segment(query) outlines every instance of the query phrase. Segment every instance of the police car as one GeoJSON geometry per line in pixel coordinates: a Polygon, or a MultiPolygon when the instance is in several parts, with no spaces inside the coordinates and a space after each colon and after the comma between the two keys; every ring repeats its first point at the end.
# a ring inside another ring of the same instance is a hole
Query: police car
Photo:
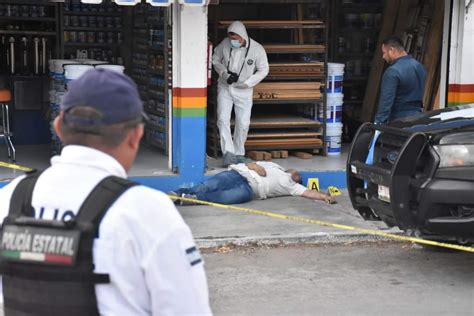
{"type": "Polygon", "coordinates": [[[347,162],[347,182],[349,195],[353,206],[365,220],[381,220],[391,227],[396,226],[411,234],[429,239],[454,240],[462,244],[474,243],[474,104],[470,104],[426,113],[417,117],[397,120],[385,125],[366,123],[359,128],[351,147],[347,162]]]}

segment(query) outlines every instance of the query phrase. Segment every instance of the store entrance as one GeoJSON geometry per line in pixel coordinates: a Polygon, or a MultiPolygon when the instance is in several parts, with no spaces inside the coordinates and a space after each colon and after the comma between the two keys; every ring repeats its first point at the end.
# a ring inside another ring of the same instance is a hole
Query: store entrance
{"type": "MultiPolygon", "coordinates": [[[[441,75],[444,2],[432,0],[408,0],[399,2],[380,0],[291,0],[246,1],[220,0],[218,5],[209,7],[209,36],[215,47],[226,37],[227,27],[235,20],[243,22],[250,37],[264,46],[270,65],[270,73],[254,90],[250,128],[245,146],[247,154],[254,152],[265,152],[264,156],[251,154],[249,158],[268,159],[288,166],[297,161],[301,170],[316,170],[322,165],[320,161],[341,160],[340,169],[345,168],[344,157],[345,151],[361,124],[372,121],[377,110],[380,86],[386,64],[382,58],[381,49],[382,40],[393,35],[400,37],[408,54],[423,64],[427,71],[427,76],[423,101],[425,111],[436,109],[440,106],[439,94],[443,75],[441,75]],[[290,163],[278,157],[285,151],[300,158],[290,163]]],[[[213,71],[213,78],[208,95],[207,153],[213,158],[216,168],[221,163],[221,152],[217,122],[217,73],[213,71]]]]}
{"type": "MultiPolygon", "coordinates": [[[[77,0],[67,0],[63,3],[47,1],[5,0],[0,5],[0,89],[10,90],[12,98],[9,103],[10,128],[16,153],[16,164],[41,170],[47,167],[52,156],[60,153],[62,144],[53,132],[50,125],[58,113],[60,102],[67,88],[67,82],[76,79],[86,68],[103,67],[126,73],[136,82],[147,114],[151,118],[146,125],[144,138],[135,165],[130,172],[130,176],[171,175],[171,111],[172,89],[171,26],[170,9],[153,7],[147,4],[140,4],[134,7],[120,6],[111,1],[104,1],[100,4],[84,4],[77,0]]],[[[0,179],[7,180],[22,172],[2,167],[0,171],[0,179]]],[[[0,161],[8,161],[7,149],[0,136],[0,161]]]]}

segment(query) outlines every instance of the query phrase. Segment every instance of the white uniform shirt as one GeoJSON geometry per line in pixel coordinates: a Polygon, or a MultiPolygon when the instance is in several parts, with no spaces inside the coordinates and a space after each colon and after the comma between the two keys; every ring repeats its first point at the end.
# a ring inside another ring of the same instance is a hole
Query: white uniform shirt
{"type": "Polygon", "coordinates": [[[256,163],[266,169],[266,177],[259,176],[255,171],[251,170],[244,164],[231,165],[229,169],[234,170],[247,179],[255,195],[259,199],[264,199],[272,197],[285,196],[291,195],[294,196],[302,196],[307,189],[307,188],[300,184],[293,181],[290,174],[286,172],[280,165],[270,162],[258,162],[256,163]]]}
{"type": "MultiPolygon", "coordinates": [[[[99,227],[99,238],[93,242],[93,257],[96,273],[109,273],[111,283],[96,285],[96,293],[100,315],[204,315],[211,314],[209,304],[207,283],[202,261],[196,264],[190,264],[200,258],[197,250],[187,255],[186,250],[195,247],[191,232],[169,198],[163,193],[144,186],[135,186],[126,191],[110,208],[104,217],[99,227]]],[[[110,175],[126,178],[126,171],[114,158],[100,151],[80,146],[68,146],[63,149],[61,156],[52,157],[52,165],[39,178],[32,197],[32,202],[37,218],[50,219],[61,219],[76,214],[86,197],[101,180],[110,175]]],[[[4,220],[8,213],[12,192],[20,179],[16,179],[0,190],[0,221],[4,220]]]]}

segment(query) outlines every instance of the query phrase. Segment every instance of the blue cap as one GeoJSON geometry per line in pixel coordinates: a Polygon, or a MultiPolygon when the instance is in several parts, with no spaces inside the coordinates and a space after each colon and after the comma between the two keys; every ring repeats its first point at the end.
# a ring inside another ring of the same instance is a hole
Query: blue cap
{"type": "Polygon", "coordinates": [[[59,108],[64,112],[64,120],[79,125],[108,125],[120,123],[146,117],[143,111],[143,104],[136,85],[130,77],[120,73],[104,69],[93,69],[88,71],[68,85],[68,89],[59,108]],[[97,120],[90,120],[77,117],[67,112],[77,106],[86,106],[94,108],[102,114],[101,118],[97,120]]]}

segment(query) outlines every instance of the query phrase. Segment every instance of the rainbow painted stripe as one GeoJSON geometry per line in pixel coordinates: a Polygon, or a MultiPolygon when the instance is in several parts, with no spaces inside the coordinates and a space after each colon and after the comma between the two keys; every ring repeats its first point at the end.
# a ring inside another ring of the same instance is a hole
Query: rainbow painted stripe
{"type": "Polygon", "coordinates": [[[74,260],[72,256],[49,255],[41,253],[27,252],[11,251],[3,250],[1,253],[2,257],[12,259],[18,261],[24,261],[43,262],[48,263],[63,264],[72,265],[74,260]]]}
{"type": "Polygon", "coordinates": [[[207,99],[207,88],[173,88],[173,117],[206,117],[207,99]]]}
{"type": "Polygon", "coordinates": [[[472,103],[474,103],[474,84],[450,84],[448,90],[448,106],[454,106],[472,103]]]}

